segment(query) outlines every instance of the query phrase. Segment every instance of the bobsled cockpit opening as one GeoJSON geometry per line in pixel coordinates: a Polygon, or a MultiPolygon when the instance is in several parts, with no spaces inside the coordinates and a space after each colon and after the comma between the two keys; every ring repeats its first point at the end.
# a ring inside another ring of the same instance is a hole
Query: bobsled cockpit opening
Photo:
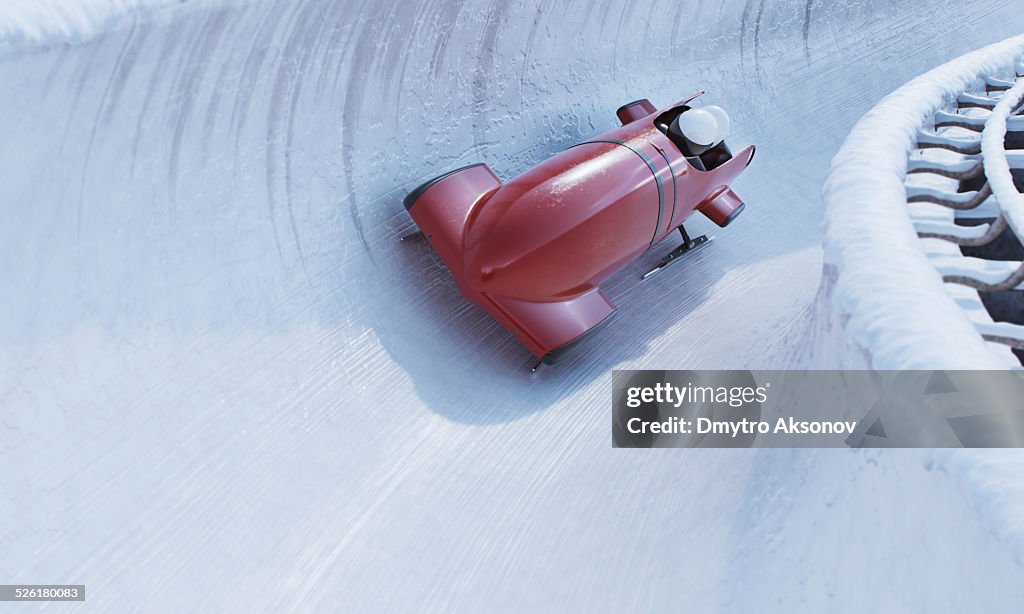
{"type": "Polygon", "coordinates": [[[682,113],[690,109],[691,107],[687,105],[679,105],[668,110],[660,114],[655,118],[654,123],[659,130],[660,131],[671,139],[673,138],[669,133],[670,126],[677,117],[682,113]]]}

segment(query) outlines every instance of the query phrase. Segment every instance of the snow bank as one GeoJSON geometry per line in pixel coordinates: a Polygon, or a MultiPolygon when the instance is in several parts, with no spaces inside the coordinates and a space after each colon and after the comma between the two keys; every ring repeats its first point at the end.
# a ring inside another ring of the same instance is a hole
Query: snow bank
{"type": "Polygon", "coordinates": [[[155,9],[168,5],[183,4],[191,0],[4,0],[0,5],[0,52],[23,46],[69,42],[80,42],[90,39],[114,26],[120,20],[143,11],[155,9]]]}
{"type": "Polygon", "coordinates": [[[938,450],[931,453],[925,467],[945,472],[951,476],[967,496],[990,532],[1010,548],[1017,562],[1024,565],[1024,457],[1019,450],[938,450]]]}
{"type": "Polygon", "coordinates": [[[909,153],[915,148],[920,127],[946,102],[965,90],[978,78],[1013,66],[1024,44],[1024,36],[1016,36],[963,56],[916,78],[886,97],[857,123],[834,160],[823,191],[826,209],[823,241],[826,279],[834,277],[833,291],[823,299],[831,302],[832,317],[842,323],[844,340],[868,353],[870,366],[881,369],[948,368],[1005,368],[1005,363],[990,352],[973,325],[944,287],[941,276],[927,259],[908,214],[905,181],[909,153]]]}

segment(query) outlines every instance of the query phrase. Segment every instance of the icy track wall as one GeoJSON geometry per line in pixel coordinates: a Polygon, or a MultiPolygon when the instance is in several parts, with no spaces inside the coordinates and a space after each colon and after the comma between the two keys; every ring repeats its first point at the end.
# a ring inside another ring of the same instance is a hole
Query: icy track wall
{"type": "MultiPolygon", "coordinates": [[[[779,276],[814,270],[821,212],[815,191],[822,175],[822,154],[830,155],[847,117],[901,78],[886,64],[901,53],[907,73],[965,50],[966,40],[991,37],[994,26],[983,19],[953,28],[941,3],[850,2],[842,3],[764,2],[757,3],[566,3],[546,9],[515,3],[252,3],[241,6],[194,2],[162,9],[158,19],[114,19],[117,30],[87,48],[50,48],[8,64],[13,77],[46,73],[50,87],[68,80],[75,117],[67,117],[60,145],[6,150],[16,168],[47,168],[65,180],[42,186],[33,174],[19,173],[8,181],[20,201],[40,203],[41,212],[15,231],[20,244],[75,246],[50,256],[8,253],[6,280],[20,297],[0,332],[15,347],[33,349],[91,323],[100,329],[161,328],[199,333],[261,319],[273,329],[300,310],[320,324],[350,328],[341,336],[361,352],[370,330],[402,366],[435,362],[439,354],[451,362],[497,364],[496,373],[519,367],[513,340],[457,298],[440,267],[423,267],[426,249],[398,249],[393,238],[410,227],[399,197],[425,178],[466,163],[483,160],[507,178],[569,144],[613,125],[615,107],[642,95],[662,104],[701,87],[735,114],[735,142],[761,145],[757,166],[739,187],[752,204],[722,254],[679,281],[697,290],[679,300],[665,299],[666,284],[637,288],[623,280],[609,292],[634,296],[623,320],[594,345],[595,370],[658,353],[673,359],[671,327],[710,294],[707,281],[726,278],[723,266],[747,277],[724,317],[732,322],[715,343],[734,352],[748,353],[751,331],[765,349],[785,341],[784,325],[806,300],[814,282],[808,277],[779,284],[779,276]],[[425,328],[442,331],[426,344],[414,340],[425,328]],[[765,294],[757,286],[767,284],[790,287],[765,294]],[[125,233],[117,242],[106,241],[109,232],[125,233]]],[[[27,89],[10,101],[37,132],[59,111],[31,113],[33,105],[57,104],[60,96],[32,99],[27,89]]],[[[88,23],[108,23],[114,8],[138,4],[81,3],[88,23]]],[[[53,32],[53,27],[30,24],[26,32],[53,32]]],[[[982,16],[1011,3],[986,4],[982,16]]]]}
{"type": "MultiPolygon", "coordinates": [[[[7,581],[86,582],[93,610],[355,610],[369,603],[397,610],[514,609],[753,611],[865,611],[890,602],[927,611],[1007,611],[1024,599],[1021,571],[950,479],[925,469],[921,453],[612,451],[606,412],[612,368],[777,368],[789,365],[821,273],[821,188],[831,159],[856,121],[886,93],[947,60],[1024,30],[1018,2],[777,1],[704,2],[318,2],[178,3],[90,23],[114,26],[107,34],[83,28],[60,45],[61,28],[33,23],[49,42],[5,51],[0,63],[0,204],[5,222],[0,225],[0,576],[7,581]],[[428,248],[397,242],[412,226],[400,199],[425,178],[479,160],[507,178],[574,142],[615,125],[615,108],[641,96],[663,105],[699,88],[732,112],[736,144],[757,143],[758,157],[735,187],[749,204],[744,215],[690,262],[640,285],[636,279],[658,252],[607,287],[621,314],[569,363],[528,376],[529,356],[490,319],[465,304],[428,248]]],[[[997,514],[1001,537],[1020,525],[1015,506],[997,514]]]]}

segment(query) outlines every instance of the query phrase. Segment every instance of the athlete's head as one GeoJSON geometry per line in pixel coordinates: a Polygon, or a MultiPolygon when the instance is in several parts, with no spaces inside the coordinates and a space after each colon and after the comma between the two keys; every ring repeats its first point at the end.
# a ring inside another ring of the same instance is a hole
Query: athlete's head
{"type": "Polygon", "coordinates": [[[669,133],[687,156],[698,156],[723,141],[728,135],[731,124],[728,114],[723,108],[715,105],[689,109],[677,116],[669,128],[669,133]]]}

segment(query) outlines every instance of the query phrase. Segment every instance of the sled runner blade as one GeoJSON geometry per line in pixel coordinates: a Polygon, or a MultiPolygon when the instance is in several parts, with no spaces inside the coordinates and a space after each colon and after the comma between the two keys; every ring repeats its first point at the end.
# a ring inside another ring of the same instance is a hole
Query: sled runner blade
{"type": "Polygon", "coordinates": [[[678,260],[685,255],[699,250],[711,242],[715,238],[702,235],[685,242],[665,256],[654,268],[642,275],[642,279],[645,280],[658,273],[674,262],[678,260]]]}

